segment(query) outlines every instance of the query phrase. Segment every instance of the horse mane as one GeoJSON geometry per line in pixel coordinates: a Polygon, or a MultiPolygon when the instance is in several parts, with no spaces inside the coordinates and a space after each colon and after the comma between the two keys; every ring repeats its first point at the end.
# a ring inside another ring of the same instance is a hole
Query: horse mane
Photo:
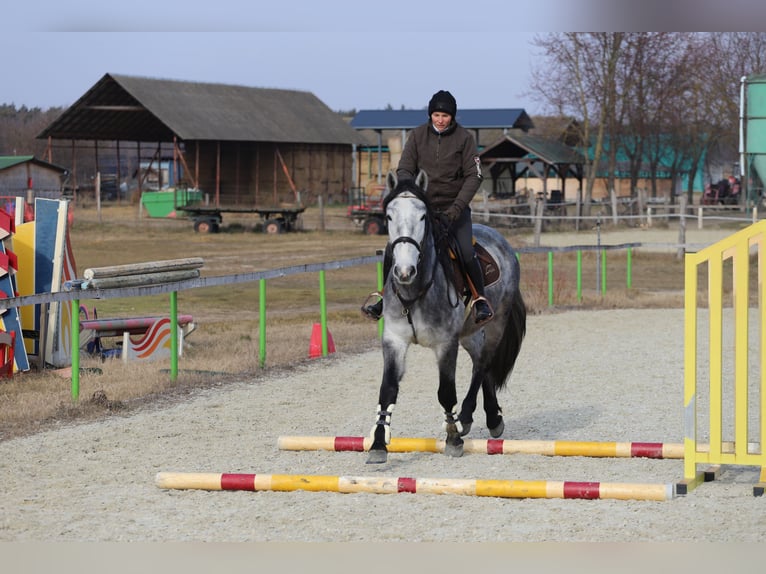
{"type": "Polygon", "coordinates": [[[425,205],[426,209],[427,231],[432,237],[437,259],[443,270],[448,283],[457,291],[458,286],[453,263],[450,254],[452,238],[447,227],[432,207],[430,202],[423,188],[412,179],[400,179],[393,190],[388,193],[384,199],[382,204],[384,212],[391,201],[405,192],[413,195],[425,205]]]}

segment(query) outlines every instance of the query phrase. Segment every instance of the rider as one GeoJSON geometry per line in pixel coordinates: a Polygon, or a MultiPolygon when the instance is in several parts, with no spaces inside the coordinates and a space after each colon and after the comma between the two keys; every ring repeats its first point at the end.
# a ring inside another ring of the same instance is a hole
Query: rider
{"type": "MultiPolygon", "coordinates": [[[[482,324],[492,319],[493,310],[484,296],[483,275],[473,247],[470,203],[480,186],[482,177],[476,142],[472,134],[456,121],[457,105],[455,99],[449,91],[440,90],[433,95],[428,106],[429,121],[415,128],[405,144],[397,170],[398,179],[414,179],[419,170],[424,170],[428,177],[427,196],[434,210],[449,222],[450,230],[456,240],[467,275],[474,287],[472,301],[475,312],[475,323],[482,324]]],[[[362,308],[363,314],[377,321],[382,315],[383,302],[381,293],[376,291],[377,302],[369,305],[365,302],[362,308]]],[[[389,262],[384,262],[384,273],[387,277],[389,262]]]]}

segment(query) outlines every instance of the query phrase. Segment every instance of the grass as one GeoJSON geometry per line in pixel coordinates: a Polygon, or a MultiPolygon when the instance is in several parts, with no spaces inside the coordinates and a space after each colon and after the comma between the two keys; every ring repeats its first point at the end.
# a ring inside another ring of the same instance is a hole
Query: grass
{"type": "MultiPolygon", "coordinates": [[[[82,357],[79,401],[71,399],[69,374],[52,370],[31,371],[0,382],[0,440],[27,434],[58,424],[88,420],[130,410],[160,400],[175,400],[197,389],[244,380],[255,380],[265,373],[307,362],[312,323],[319,322],[318,273],[309,273],[267,281],[267,353],[265,367],[259,364],[259,283],[192,289],[178,293],[178,312],[192,314],[198,327],[185,342],[178,380],[170,383],[167,362],[133,363],[82,357]]],[[[106,206],[99,213],[94,206],[77,205],[70,234],[79,277],[86,268],[167,259],[201,257],[204,261],[203,275],[215,276],[372,255],[384,246],[385,237],[364,235],[346,218],[344,207],[325,208],[324,231],[310,208],[303,216],[303,230],[278,236],[260,233],[258,216],[225,217],[221,234],[195,234],[189,221],[139,218],[135,205],[106,206]]],[[[674,256],[639,251],[633,255],[633,287],[625,287],[626,256],[609,252],[607,295],[596,291],[596,254],[583,252],[583,299],[576,300],[576,254],[557,253],[554,259],[554,307],[548,307],[547,255],[522,255],[522,289],[529,313],[547,313],[569,308],[680,307],[683,303],[683,263],[674,256]]],[[[375,265],[327,272],[328,323],[339,357],[377,347],[377,325],[361,317],[359,307],[376,283],[375,265]]],[[[99,317],[168,313],[168,296],[82,301],[89,309],[96,307],[99,317]]],[[[525,245],[521,236],[505,233],[516,247],[525,245]]]]}

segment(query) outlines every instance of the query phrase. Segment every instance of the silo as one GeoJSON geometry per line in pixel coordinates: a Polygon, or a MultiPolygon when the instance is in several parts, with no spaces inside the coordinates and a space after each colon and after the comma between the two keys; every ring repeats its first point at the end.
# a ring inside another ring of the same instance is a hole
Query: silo
{"type": "Polygon", "coordinates": [[[746,124],[745,135],[746,173],[748,177],[748,185],[752,184],[753,171],[757,173],[761,187],[766,181],[766,75],[752,75],[745,78],[746,92],[745,118],[746,124]]]}

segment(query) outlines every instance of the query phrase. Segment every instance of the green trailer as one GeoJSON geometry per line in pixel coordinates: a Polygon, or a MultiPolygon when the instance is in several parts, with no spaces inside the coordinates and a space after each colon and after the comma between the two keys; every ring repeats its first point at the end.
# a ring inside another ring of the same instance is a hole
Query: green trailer
{"type": "Polygon", "coordinates": [[[254,207],[238,205],[230,206],[214,206],[205,204],[203,192],[198,190],[179,190],[147,191],[142,194],[141,203],[146,210],[150,217],[163,218],[187,218],[192,220],[195,231],[203,233],[214,233],[218,231],[223,220],[223,213],[253,213],[258,214],[263,222],[263,229],[265,233],[276,234],[295,230],[299,228],[299,216],[306,210],[303,205],[254,207]]]}
{"type": "Polygon", "coordinates": [[[178,208],[194,221],[194,230],[201,233],[213,233],[218,232],[223,219],[223,213],[254,213],[259,215],[263,223],[263,231],[268,234],[277,234],[297,230],[300,226],[299,217],[305,210],[304,206],[249,207],[245,206],[213,206],[201,204],[193,204],[178,208]]]}
{"type": "Polygon", "coordinates": [[[180,208],[202,203],[204,198],[203,192],[195,189],[172,189],[174,190],[150,191],[144,191],[141,196],[141,203],[150,217],[159,218],[175,217],[183,214],[177,213],[180,208]]]}

